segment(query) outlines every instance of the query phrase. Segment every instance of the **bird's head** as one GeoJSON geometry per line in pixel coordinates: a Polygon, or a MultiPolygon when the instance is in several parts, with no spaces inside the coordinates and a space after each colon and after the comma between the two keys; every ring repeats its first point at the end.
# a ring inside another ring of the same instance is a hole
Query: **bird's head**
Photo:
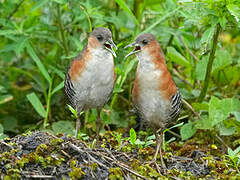
{"type": "Polygon", "coordinates": [[[151,34],[145,33],[146,34],[142,34],[138,36],[137,36],[134,42],[126,46],[125,48],[131,47],[135,47],[130,53],[125,56],[126,59],[129,55],[135,54],[137,55],[145,52],[149,53],[151,49],[152,49],[157,46],[158,46],[158,44],[157,40],[155,36],[151,34]]]}
{"type": "Polygon", "coordinates": [[[116,49],[117,49],[117,47],[114,43],[112,39],[112,34],[110,30],[106,28],[100,27],[102,28],[98,28],[94,29],[95,30],[91,32],[88,42],[88,46],[91,48],[103,48],[111,52],[114,57],[116,57],[116,53],[114,52],[113,47],[116,49]]]}

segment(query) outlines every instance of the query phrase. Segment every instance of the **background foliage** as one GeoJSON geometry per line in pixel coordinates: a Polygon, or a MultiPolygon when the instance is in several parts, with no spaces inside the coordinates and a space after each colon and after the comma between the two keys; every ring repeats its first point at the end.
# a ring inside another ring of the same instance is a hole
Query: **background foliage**
{"type": "MultiPolygon", "coordinates": [[[[239,99],[240,67],[240,2],[236,0],[154,0],[150,1],[144,0],[96,0],[92,1],[64,0],[2,0],[0,6],[0,138],[6,136],[2,133],[12,135],[29,130],[47,128],[55,132],[63,131],[70,134],[74,134],[74,121],[64,99],[63,86],[64,76],[71,59],[79,53],[87,42],[88,35],[96,27],[107,27],[111,29],[114,41],[118,46],[117,57],[115,59],[117,78],[113,96],[101,114],[104,123],[108,129],[136,127],[137,118],[129,112],[132,108],[131,93],[137,61],[134,57],[123,59],[127,52],[122,47],[131,42],[140,32],[149,32],[154,34],[158,39],[166,56],[167,65],[183,97],[193,106],[195,113],[199,113],[200,117],[196,116],[185,106],[180,117],[181,121],[185,122],[180,131],[182,140],[186,140],[195,134],[198,129],[210,130],[222,135],[235,135],[240,133],[240,103],[239,99]]],[[[94,123],[97,111],[93,110],[84,114],[86,125],[86,133],[89,134],[96,129],[94,123]]],[[[131,143],[136,144],[136,135],[131,129],[131,143]]]]}

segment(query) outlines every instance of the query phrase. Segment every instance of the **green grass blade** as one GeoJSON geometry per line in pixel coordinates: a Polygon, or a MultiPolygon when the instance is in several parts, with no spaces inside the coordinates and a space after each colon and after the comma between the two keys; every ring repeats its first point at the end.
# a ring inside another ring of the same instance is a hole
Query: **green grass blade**
{"type": "Polygon", "coordinates": [[[27,95],[27,98],[30,102],[34,108],[38,113],[38,114],[44,118],[46,117],[46,112],[42,104],[36,94],[34,92],[32,93],[27,95]]]}
{"type": "Polygon", "coordinates": [[[130,9],[126,3],[122,0],[115,0],[116,3],[126,12],[131,16],[132,16],[136,24],[139,25],[139,23],[135,16],[130,9]]]}
{"type": "Polygon", "coordinates": [[[30,55],[36,64],[37,64],[38,68],[44,77],[49,83],[50,84],[52,80],[51,79],[51,78],[49,74],[40,60],[36,54],[33,48],[28,41],[27,43],[26,41],[26,46],[28,54],[30,55]]]}
{"type": "Polygon", "coordinates": [[[56,86],[53,90],[51,94],[53,95],[54,94],[58,91],[64,87],[64,81],[61,82],[61,83],[56,86]]]}
{"type": "Polygon", "coordinates": [[[173,10],[174,11],[169,12],[165,15],[159,19],[154,23],[142,32],[142,33],[146,33],[150,31],[156,26],[171,16],[177,12],[181,7],[179,7],[173,10]]]}

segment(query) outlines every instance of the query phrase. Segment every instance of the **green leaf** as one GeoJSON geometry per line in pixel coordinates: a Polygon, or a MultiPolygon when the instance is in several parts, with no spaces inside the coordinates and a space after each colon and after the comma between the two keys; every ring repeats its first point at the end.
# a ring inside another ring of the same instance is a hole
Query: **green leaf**
{"type": "Polygon", "coordinates": [[[64,73],[55,67],[51,65],[48,67],[53,70],[54,74],[55,73],[64,80],[65,78],[65,77],[64,73]]]}
{"type": "Polygon", "coordinates": [[[5,138],[8,137],[8,136],[4,134],[4,129],[2,125],[0,123],[0,140],[5,138]]]}
{"type": "Polygon", "coordinates": [[[164,130],[163,133],[164,133],[174,128],[182,126],[184,123],[182,122],[180,123],[175,125],[171,127],[164,130]]]}
{"type": "Polygon", "coordinates": [[[224,69],[226,66],[231,64],[232,62],[232,58],[230,54],[227,50],[217,50],[216,53],[216,57],[213,63],[212,72],[214,72],[224,69]]]}
{"type": "Polygon", "coordinates": [[[38,68],[42,74],[49,83],[49,84],[52,83],[52,80],[49,74],[40,60],[36,54],[34,50],[30,44],[29,42],[26,42],[27,51],[28,53],[32,58],[35,62],[37,64],[38,68]]]}
{"type": "Polygon", "coordinates": [[[208,61],[208,56],[204,56],[198,63],[196,67],[196,76],[197,80],[204,80],[205,78],[206,72],[208,61]]]}
{"type": "Polygon", "coordinates": [[[227,4],[228,11],[232,14],[230,15],[234,16],[234,17],[238,23],[240,19],[240,7],[237,5],[233,4],[229,4],[228,6],[227,4]]]}
{"type": "Polygon", "coordinates": [[[232,113],[235,117],[238,122],[240,122],[240,112],[232,112],[232,113]]]}
{"type": "Polygon", "coordinates": [[[155,23],[154,23],[142,32],[142,33],[146,33],[150,31],[154,28],[159,24],[164,21],[168,18],[175,14],[175,12],[176,14],[178,10],[179,11],[181,7],[179,5],[179,7],[169,12],[165,13],[165,15],[161,17],[157,20],[156,21],[155,23]]]}
{"type": "Polygon", "coordinates": [[[8,102],[12,100],[13,100],[13,96],[8,94],[9,95],[0,95],[0,104],[3,104],[8,102]]]}
{"type": "Polygon", "coordinates": [[[181,136],[182,140],[185,140],[191,137],[195,134],[197,129],[196,128],[192,122],[190,121],[186,124],[184,124],[180,131],[181,136]]]}
{"type": "Polygon", "coordinates": [[[208,45],[211,41],[213,37],[215,29],[216,24],[214,24],[210,27],[206,29],[208,30],[204,30],[206,31],[204,32],[200,41],[203,46],[204,49],[202,50],[205,51],[206,51],[206,49],[208,45]]]}
{"type": "Polygon", "coordinates": [[[44,118],[46,117],[46,112],[42,104],[36,94],[34,92],[32,93],[27,95],[27,98],[30,102],[34,108],[38,113],[38,114],[44,118]]]}
{"type": "Polygon", "coordinates": [[[136,24],[138,25],[139,23],[135,16],[132,12],[128,6],[125,2],[124,0],[115,0],[116,3],[126,12],[131,16],[132,16],[136,24]]]}
{"type": "MultiPolygon", "coordinates": [[[[77,111],[71,106],[67,104],[68,108],[71,112],[73,115],[76,120],[78,116],[77,114],[77,111]]],[[[81,113],[83,113],[82,111],[81,113]]]]}
{"type": "Polygon", "coordinates": [[[167,55],[171,61],[172,61],[180,65],[182,65],[186,67],[191,67],[191,63],[190,65],[189,61],[186,60],[185,57],[184,57],[178,52],[177,52],[175,48],[171,47],[167,47],[167,55]]]}
{"type": "Polygon", "coordinates": [[[54,122],[52,125],[52,129],[56,134],[61,132],[62,133],[71,134],[69,135],[74,135],[74,129],[73,124],[69,121],[57,121],[59,122],[54,122]]]}
{"type": "Polygon", "coordinates": [[[55,87],[51,93],[52,95],[56,93],[58,91],[64,87],[64,81],[63,81],[55,87]]]}
{"type": "Polygon", "coordinates": [[[32,12],[43,6],[48,2],[50,1],[47,0],[38,0],[35,4],[31,9],[30,12],[32,12]]]}
{"type": "Polygon", "coordinates": [[[12,116],[8,116],[1,119],[3,119],[3,124],[4,128],[6,131],[10,131],[13,132],[18,133],[17,126],[18,126],[18,122],[16,118],[12,116]]]}
{"type": "Polygon", "coordinates": [[[11,35],[21,34],[19,31],[15,30],[0,30],[0,36],[4,36],[11,35]]]}
{"type": "Polygon", "coordinates": [[[67,3],[68,0],[51,0],[53,1],[57,2],[55,3],[63,4],[67,3]]]}
{"type": "Polygon", "coordinates": [[[240,103],[237,99],[233,98],[229,98],[221,100],[213,96],[212,96],[209,103],[209,118],[212,123],[212,127],[213,126],[221,122],[227,118],[231,112],[236,111],[236,109],[240,107],[240,106],[238,106],[240,103]]]}
{"type": "Polygon", "coordinates": [[[131,127],[129,134],[130,132],[130,141],[132,145],[134,145],[136,141],[136,133],[134,129],[132,128],[131,127]]]}

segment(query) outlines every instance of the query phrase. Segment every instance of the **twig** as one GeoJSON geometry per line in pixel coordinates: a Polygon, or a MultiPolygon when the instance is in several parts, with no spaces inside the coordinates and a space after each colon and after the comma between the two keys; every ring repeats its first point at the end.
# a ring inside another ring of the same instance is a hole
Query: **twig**
{"type": "Polygon", "coordinates": [[[202,118],[193,108],[186,100],[182,99],[182,102],[195,114],[200,120],[204,120],[202,118]]]}
{"type": "Polygon", "coordinates": [[[188,47],[181,36],[179,38],[182,43],[187,51],[196,61],[200,61],[198,57],[195,55],[193,53],[188,47]]]}
{"type": "Polygon", "coordinates": [[[103,157],[111,161],[113,161],[111,162],[118,166],[122,168],[135,175],[138,177],[139,177],[145,180],[149,180],[147,178],[130,169],[127,165],[122,164],[118,161],[116,161],[113,159],[109,157],[104,155],[103,157]]]}
{"type": "Polygon", "coordinates": [[[10,145],[8,144],[3,141],[0,140],[0,144],[1,143],[10,148],[11,149],[15,149],[10,145]]]}
{"type": "Polygon", "coordinates": [[[180,135],[176,133],[171,130],[168,130],[168,132],[175,136],[176,136],[176,137],[181,139],[181,136],[180,135]]]}
{"type": "Polygon", "coordinates": [[[193,85],[187,80],[174,68],[173,67],[173,72],[180,80],[184,82],[192,88],[193,88],[193,85]]]}
{"type": "Polygon", "coordinates": [[[88,153],[90,152],[84,151],[82,150],[75,145],[71,143],[68,143],[71,148],[76,151],[80,153],[86,153],[90,159],[98,164],[103,167],[107,169],[109,169],[109,168],[97,160],[88,153]]]}
{"type": "Polygon", "coordinates": [[[217,135],[216,134],[216,138],[228,149],[229,147],[222,139],[222,138],[217,135]]]}
{"type": "Polygon", "coordinates": [[[23,174],[23,176],[25,176],[27,178],[34,178],[47,179],[51,179],[56,178],[56,176],[44,175],[27,175],[23,174]]]}

